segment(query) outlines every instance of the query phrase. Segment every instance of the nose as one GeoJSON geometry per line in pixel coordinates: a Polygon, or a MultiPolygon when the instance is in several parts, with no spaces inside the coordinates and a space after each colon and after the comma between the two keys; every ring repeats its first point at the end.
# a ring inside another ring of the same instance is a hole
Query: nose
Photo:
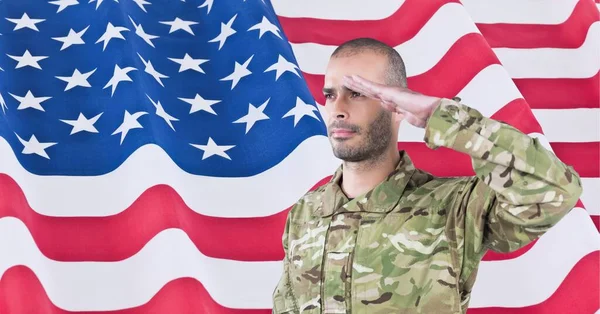
{"type": "Polygon", "coordinates": [[[343,98],[344,97],[337,97],[336,99],[332,100],[329,102],[330,108],[330,116],[332,119],[339,120],[345,120],[349,118],[348,106],[346,102],[343,98]]]}

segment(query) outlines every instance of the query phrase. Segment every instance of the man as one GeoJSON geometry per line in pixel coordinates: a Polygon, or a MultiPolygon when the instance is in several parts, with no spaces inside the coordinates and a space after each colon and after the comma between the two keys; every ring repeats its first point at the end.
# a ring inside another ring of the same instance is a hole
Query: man
{"type": "Polygon", "coordinates": [[[572,168],[564,164],[538,142],[508,125],[485,117],[459,100],[442,99],[417,93],[407,88],[405,68],[401,57],[389,46],[371,39],[356,39],[339,46],[330,58],[325,77],[324,91],[328,115],[327,128],[333,152],[343,163],[328,183],[305,195],[290,211],[283,236],[284,272],[273,294],[273,313],[466,313],[480,261],[486,251],[509,252],[522,247],[541,236],[573,208],[582,191],[580,178],[572,168]],[[475,177],[439,178],[415,168],[406,152],[397,150],[398,128],[402,121],[425,129],[425,143],[432,149],[442,146],[471,155],[475,177]]]}

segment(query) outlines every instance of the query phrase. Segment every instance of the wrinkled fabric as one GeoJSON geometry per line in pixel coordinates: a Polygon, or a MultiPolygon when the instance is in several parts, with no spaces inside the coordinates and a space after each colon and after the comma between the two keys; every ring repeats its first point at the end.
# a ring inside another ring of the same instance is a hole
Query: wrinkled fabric
{"type": "Polygon", "coordinates": [[[476,110],[460,103],[459,99],[442,99],[426,125],[425,142],[429,148],[447,147],[471,156],[475,177],[440,178],[415,168],[406,152],[400,151],[400,160],[393,172],[372,190],[350,201],[344,194],[339,184],[342,174],[342,165],[328,183],[302,197],[290,210],[281,241],[285,252],[283,275],[273,293],[273,313],[466,313],[479,264],[486,251],[509,252],[519,249],[544,234],[574,207],[582,192],[580,177],[572,167],[566,165],[534,139],[504,123],[484,117],[476,110]]]}

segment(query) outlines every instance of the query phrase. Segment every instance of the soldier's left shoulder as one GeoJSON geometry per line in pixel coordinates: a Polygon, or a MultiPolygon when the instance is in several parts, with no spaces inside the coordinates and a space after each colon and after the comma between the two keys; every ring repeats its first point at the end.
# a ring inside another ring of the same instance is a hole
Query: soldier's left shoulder
{"type": "Polygon", "coordinates": [[[306,221],[310,219],[321,204],[328,184],[322,185],[313,190],[308,192],[301,197],[292,207],[289,213],[291,221],[298,223],[306,221]]]}

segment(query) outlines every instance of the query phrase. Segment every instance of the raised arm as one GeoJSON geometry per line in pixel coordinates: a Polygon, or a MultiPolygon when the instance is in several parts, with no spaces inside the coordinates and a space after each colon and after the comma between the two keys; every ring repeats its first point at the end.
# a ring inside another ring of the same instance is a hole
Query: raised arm
{"type": "Polygon", "coordinates": [[[442,98],[428,120],[425,138],[426,144],[433,149],[442,146],[467,154],[471,157],[476,177],[465,183],[458,210],[464,209],[466,229],[471,226],[474,238],[480,238],[483,246],[499,252],[507,252],[515,250],[533,241],[553,226],[574,207],[582,192],[582,188],[580,178],[573,168],[563,163],[550,151],[543,147],[537,139],[528,136],[509,125],[483,116],[476,110],[456,101],[442,98]]]}

